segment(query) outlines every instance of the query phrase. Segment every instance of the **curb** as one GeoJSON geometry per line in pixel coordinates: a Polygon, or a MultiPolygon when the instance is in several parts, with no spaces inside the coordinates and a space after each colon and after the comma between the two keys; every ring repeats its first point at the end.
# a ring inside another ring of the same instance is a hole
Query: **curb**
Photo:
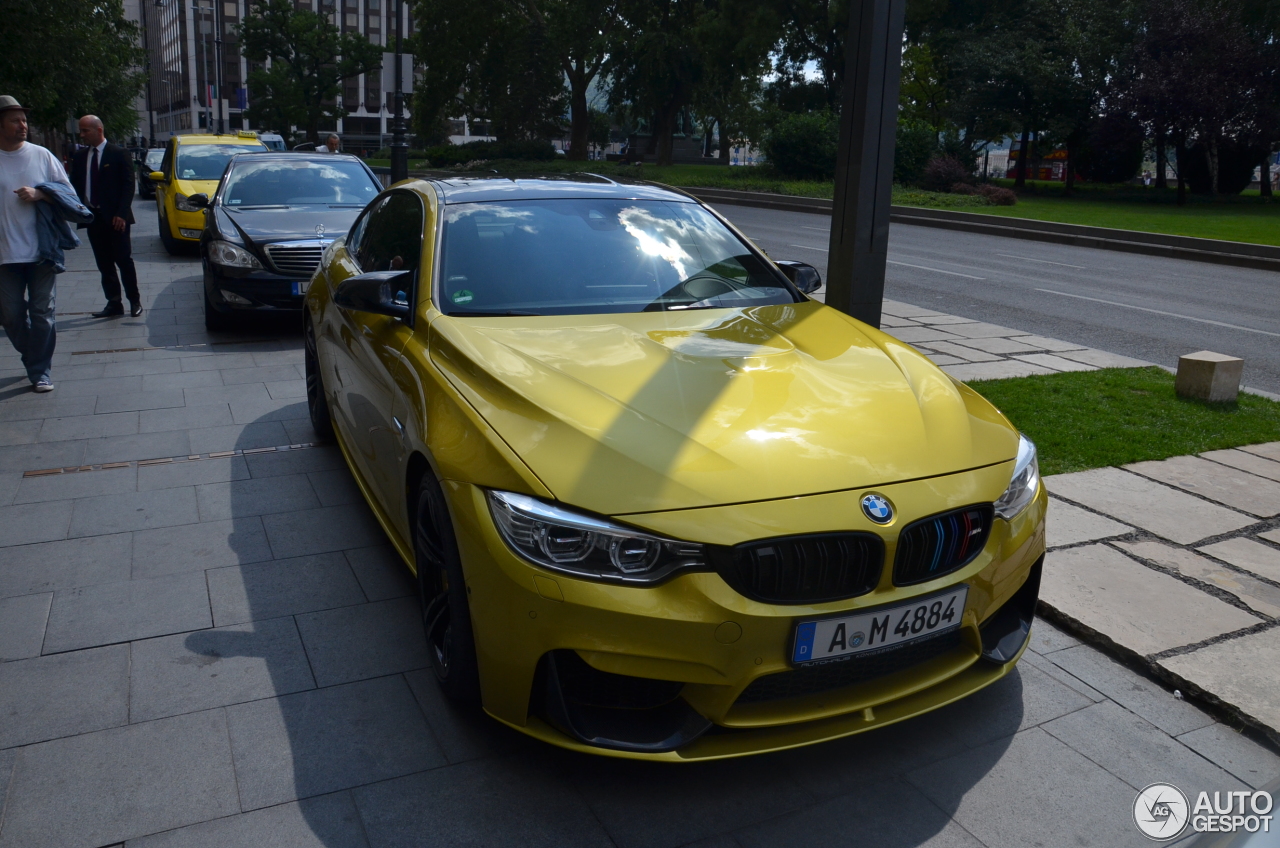
{"type": "Polygon", "coordinates": [[[1119,662],[1183,693],[1184,698],[1196,701],[1210,712],[1229,719],[1239,727],[1246,727],[1264,737],[1274,745],[1280,746],[1280,729],[1274,728],[1233,704],[1164,667],[1159,661],[1140,654],[1119,644],[1105,634],[1086,625],[1040,598],[1037,605],[1037,616],[1059,627],[1085,644],[1097,649],[1119,662]]]}
{"type": "MultiPolygon", "coordinates": [[[[890,214],[890,222],[1117,251],[1280,272],[1280,247],[1264,245],[1023,219],[974,213],[893,205],[890,214]]],[[[679,187],[685,192],[705,202],[738,205],[815,214],[831,214],[833,201],[821,198],[793,197],[768,193],[694,187],[679,187]]]]}

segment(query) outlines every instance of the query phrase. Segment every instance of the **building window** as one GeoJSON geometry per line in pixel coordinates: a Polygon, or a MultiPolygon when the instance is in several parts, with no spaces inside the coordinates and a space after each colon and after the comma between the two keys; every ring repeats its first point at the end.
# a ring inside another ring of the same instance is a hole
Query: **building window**
{"type": "Polygon", "coordinates": [[[358,16],[354,13],[348,13],[345,15],[346,25],[349,29],[356,29],[358,26],[358,16]]]}

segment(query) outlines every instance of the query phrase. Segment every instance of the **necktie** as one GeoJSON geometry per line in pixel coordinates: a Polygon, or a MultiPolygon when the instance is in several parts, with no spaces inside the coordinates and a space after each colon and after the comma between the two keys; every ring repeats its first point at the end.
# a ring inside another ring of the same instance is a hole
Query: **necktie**
{"type": "Polygon", "coordinates": [[[99,172],[98,148],[94,148],[92,155],[92,159],[89,173],[90,181],[88,194],[89,196],[89,205],[96,208],[96,194],[99,172]]]}

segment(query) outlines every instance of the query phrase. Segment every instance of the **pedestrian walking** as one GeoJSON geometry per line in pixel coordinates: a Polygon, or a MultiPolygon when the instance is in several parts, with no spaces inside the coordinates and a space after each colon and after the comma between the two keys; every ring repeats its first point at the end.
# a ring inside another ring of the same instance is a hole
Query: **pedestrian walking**
{"type": "Polygon", "coordinates": [[[0,320],[11,343],[19,353],[35,392],[53,391],[50,370],[56,342],[55,309],[55,276],[64,270],[63,252],[80,244],[66,220],[91,221],[89,211],[79,203],[60,161],[46,148],[28,142],[27,112],[13,96],[0,96],[0,320]]]}
{"type": "Polygon", "coordinates": [[[131,254],[131,226],[135,221],[132,211],[135,183],[131,157],[125,149],[106,140],[102,121],[97,116],[87,115],[79,119],[79,134],[85,145],[74,158],[71,171],[71,181],[81,200],[94,214],[94,222],[88,225],[88,236],[101,277],[101,285],[107,300],[106,306],[92,316],[99,318],[125,315],[121,294],[121,281],[130,304],[130,316],[137,317],[143,312],[135,267],[131,254]]]}

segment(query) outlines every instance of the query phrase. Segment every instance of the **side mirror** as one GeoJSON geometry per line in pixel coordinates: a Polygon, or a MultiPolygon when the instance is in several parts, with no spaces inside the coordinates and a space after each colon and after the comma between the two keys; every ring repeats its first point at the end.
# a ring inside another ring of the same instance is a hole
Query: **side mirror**
{"type": "Polygon", "coordinates": [[[818,290],[823,283],[819,271],[813,266],[802,262],[790,260],[781,260],[776,263],[780,269],[788,278],[802,293],[810,294],[818,290]]]}
{"type": "Polygon", "coordinates": [[[162,182],[166,179],[162,171],[153,171],[149,173],[148,178],[153,182],[162,182]]]}
{"type": "Polygon", "coordinates": [[[334,303],[342,309],[385,315],[406,320],[411,312],[406,293],[412,286],[413,271],[394,270],[371,272],[350,277],[338,285],[333,297],[334,303]]]}
{"type": "Polygon", "coordinates": [[[187,197],[187,203],[192,206],[204,209],[208,208],[210,204],[209,196],[205,193],[198,193],[187,197]]]}

